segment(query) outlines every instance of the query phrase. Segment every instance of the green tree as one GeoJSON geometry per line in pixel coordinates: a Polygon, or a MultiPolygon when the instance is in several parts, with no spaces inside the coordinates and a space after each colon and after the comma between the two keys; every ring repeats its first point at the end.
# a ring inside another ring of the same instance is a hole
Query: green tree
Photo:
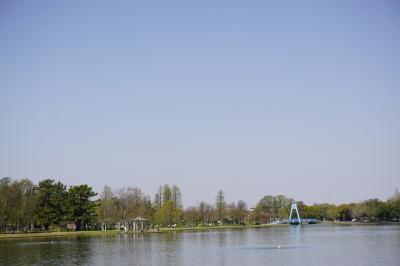
{"type": "Polygon", "coordinates": [[[366,216],[374,220],[375,220],[378,215],[378,211],[381,204],[382,203],[378,200],[380,199],[370,199],[365,201],[364,202],[364,203],[366,207],[366,216]]]}
{"type": "Polygon", "coordinates": [[[337,219],[339,215],[338,212],[337,206],[333,204],[323,204],[324,211],[324,215],[327,220],[333,221],[337,219]]]}
{"type": "Polygon", "coordinates": [[[257,224],[262,223],[267,223],[279,219],[288,218],[290,209],[290,205],[291,199],[281,195],[275,196],[267,195],[260,199],[252,213],[251,218],[252,221],[257,224]]]}
{"type": "MultiPolygon", "coordinates": [[[[292,199],[289,198],[284,196],[285,195],[279,195],[274,197],[274,201],[273,204],[274,208],[273,210],[274,214],[274,218],[281,219],[285,219],[288,217],[290,210],[292,199]]],[[[298,206],[302,207],[302,202],[297,202],[298,206]]]]}
{"type": "Polygon", "coordinates": [[[154,207],[157,208],[161,208],[164,203],[169,202],[173,202],[174,205],[178,208],[182,208],[182,201],[181,192],[178,186],[174,185],[173,184],[171,188],[168,184],[163,185],[165,186],[160,186],[154,198],[154,207]]]}
{"type": "Polygon", "coordinates": [[[53,179],[47,179],[40,182],[38,186],[37,200],[38,208],[38,220],[39,222],[47,231],[50,225],[55,225],[60,226],[66,222],[67,206],[67,194],[66,186],[59,182],[56,183],[53,179]]]}
{"type": "Polygon", "coordinates": [[[350,221],[352,219],[351,214],[351,206],[348,204],[342,204],[340,205],[339,205],[337,210],[338,216],[338,218],[342,221],[350,221]]]}
{"type": "Polygon", "coordinates": [[[165,184],[163,188],[162,197],[163,204],[164,203],[173,201],[172,200],[172,191],[169,185],[167,184],[165,184]]]}
{"type": "Polygon", "coordinates": [[[240,200],[236,203],[232,203],[228,205],[228,214],[229,220],[231,223],[238,224],[245,224],[245,220],[247,216],[247,206],[246,202],[240,200]]]}
{"type": "Polygon", "coordinates": [[[392,221],[400,221],[400,194],[398,190],[396,189],[394,196],[392,198],[388,200],[388,204],[390,209],[390,214],[389,219],[392,221]]]}
{"type": "Polygon", "coordinates": [[[169,201],[165,202],[161,208],[157,210],[155,214],[154,213],[155,221],[157,224],[161,224],[165,226],[176,224],[178,224],[180,220],[181,216],[182,213],[180,209],[176,208],[173,202],[169,201]]]}
{"type": "Polygon", "coordinates": [[[68,191],[68,200],[67,204],[68,208],[68,220],[75,222],[77,230],[85,229],[89,227],[92,223],[96,221],[96,202],[90,199],[98,194],[93,192],[92,188],[85,184],[86,185],[82,185],[74,186],[70,187],[68,191]]]}
{"type": "MultiPolygon", "coordinates": [[[[175,185],[172,186],[172,189],[168,184],[164,184],[166,185],[160,187],[155,197],[154,204],[156,210],[154,214],[154,222],[160,224],[166,225],[177,224],[180,222],[181,217],[183,213],[181,207],[181,193],[179,188],[175,185]]],[[[149,206],[146,207],[147,212],[152,211],[152,208],[149,206]]],[[[147,206],[149,202],[150,203],[148,199],[147,206]]]]}
{"type": "Polygon", "coordinates": [[[199,219],[199,215],[198,208],[192,206],[188,208],[184,211],[184,218],[185,222],[190,224],[192,226],[196,226],[199,219]]]}
{"type": "Polygon", "coordinates": [[[245,201],[241,200],[240,199],[237,203],[236,221],[236,223],[240,224],[244,224],[248,214],[247,205],[247,203],[245,201]]]}
{"type": "Polygon", "coordinates": [[[12,201],[12,195],[10,187],[12,182],[11,178],[9,177],[5,177],[1,179],[0,180],[0,226],[1,224],[3,230],[6,231],[9,220],[13,210],[12,201]]]}
{"type": "Polygon", "coordinates": [[[18,221],[26,232],[29,228],[33,229],[34,225],[37,221],[37,215],[36,192],[36,186],[28,179],[22,179],[18,181],[19,204],[19,212],[18,221]]]}

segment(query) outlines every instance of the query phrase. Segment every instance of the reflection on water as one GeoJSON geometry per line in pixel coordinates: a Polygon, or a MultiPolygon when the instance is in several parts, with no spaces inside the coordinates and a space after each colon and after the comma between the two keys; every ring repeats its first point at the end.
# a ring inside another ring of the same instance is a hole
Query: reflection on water
{"type": "Polygon", "coordinates": [[[75,255],[68,258],[68,262],[62,264],[67,265],[82,265],[89,264],[89,260],[93,251],[89,245],[89,241],[82,240],[75,238],[52,238],[44,240],[42,239],[36,240],[32,239],[26,240],[7,240],[0,243],[0,265],[59,265],[61,260],[65,259],[65,254],[80,254],[79,256],[75,255]]]}
{"type": "Polygon", "coordinates": [[[309,248],[311,247],[297,246],[283,246],[280,245],[276,246],[255,246],[245,247],[242,249],[256,250],[258,249],[263,250],[271,250],[280,249],[278,250],[285,249],[302,249],[309,248]]]}
{"type": "Polygon", "coordinates": [[[347,226],[305,225],[284,227],[249,229],[223,230],[197,232],[174,232],[154,234],[128,234],[113,236],[48,238],[0,241],[0,265],[175,265],[284,265],[367,265],[399,265],[400,257],[400,226],[347,226]]]}

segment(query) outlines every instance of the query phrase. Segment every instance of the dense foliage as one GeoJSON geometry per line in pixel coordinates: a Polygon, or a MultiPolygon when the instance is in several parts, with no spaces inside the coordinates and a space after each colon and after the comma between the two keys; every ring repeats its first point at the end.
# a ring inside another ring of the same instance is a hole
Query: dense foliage
{"type": "MultiPolygon", "coordinates": [[[[281,195],[275,196],[267,195],[261,198],[256,206],[250,209],[244,201],[226,203],[223,190],[218,191],[213,205],[202,201],[196,206],[189,207],[184,210],[182,204],[182,195],[180,189],[174,185],[168,185],[160,186],[153,200],[140,189],[136,187],[121,188],[115,191],[106,185],[97,199],[97,193],[88,185],[67,186],[51,179],[42,180],[36,185],[27,179],[13,180],[8,177],[0,179],[0,231],[24,231],[65,230],[68,224],[74,223],[76,230],[91,230],[103,228],[114,228],[119,222],[128,221],[139,217],[147,219],[153,226],[158,225],[162,227],[175,226],[205,226],[227,224],[235,225],[268,223],[287,219],[293,199],[281,195]]],[[[337,205],[331,204],[316,204],[308,206],[300,201],[296,201],[302,218],[314,218],[324,221],[392,222],[400,222],[400,193],[396,190],[395,195],[386,201],[381,201],[377,199],[370,199],[362,202],[337,205]]]]}

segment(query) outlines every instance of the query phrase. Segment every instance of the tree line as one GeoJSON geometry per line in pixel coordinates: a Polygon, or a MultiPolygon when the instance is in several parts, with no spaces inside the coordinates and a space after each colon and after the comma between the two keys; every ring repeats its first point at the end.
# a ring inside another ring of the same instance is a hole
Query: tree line
{"type": "MultiPolygon", "coordinates": [[[[139,188],[135,187],[124,187],[113,191],[108,185],[98,194],[88,185],[67,186],[58,181],[51,179],[45,179],[36,184],[28,179],[14,180],[7,177],[0,179],[0,228],[1,232],[64,230],[72,223],[76,226],[76,230],[99,230],[105,224],[107,228],[115,228],[119,222],[127,221],[140,217],[148,220],[151,225],[164,227],[173,226],[201,226],[262,224],[287,219],[293,199],[281,195],[275,196],[267,195],[261,198],[254,208],[250,208],[244,200],[228,203],[222,190],[218,191],[214,203],[201,202],[196,206],[183,208],[182,201],[182,194],[178,186],[165,184],[158,189],[153,199],[139,188]]],[[[307,205],[300,201],[296,201],[302,218],[315,218],[322,221],[394,222],[400,222],[400,193],[396,190],[395,195],[386,201],[381,201],[377,199],[369,199],[362,202],[336,205],[332,204],[319,204],[307,205]]]]}

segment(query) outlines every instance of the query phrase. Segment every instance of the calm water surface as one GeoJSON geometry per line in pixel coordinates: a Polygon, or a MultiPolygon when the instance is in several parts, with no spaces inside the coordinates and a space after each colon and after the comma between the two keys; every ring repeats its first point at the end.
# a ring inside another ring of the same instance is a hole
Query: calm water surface
{"type": "Polygon", "coordinates": [[[298,226],[251,229],[242,229],[201,232],[187,232],[113,236],[103,237],[78,237],[48,238],[0,241],[0,265],[175,265],[305,265],[309,266],[318,265],[330,266],[335,265],[380,265],[389,266],[400,265],[400,226],[338,226],[316,225],[303,225],[298,226]]]}

